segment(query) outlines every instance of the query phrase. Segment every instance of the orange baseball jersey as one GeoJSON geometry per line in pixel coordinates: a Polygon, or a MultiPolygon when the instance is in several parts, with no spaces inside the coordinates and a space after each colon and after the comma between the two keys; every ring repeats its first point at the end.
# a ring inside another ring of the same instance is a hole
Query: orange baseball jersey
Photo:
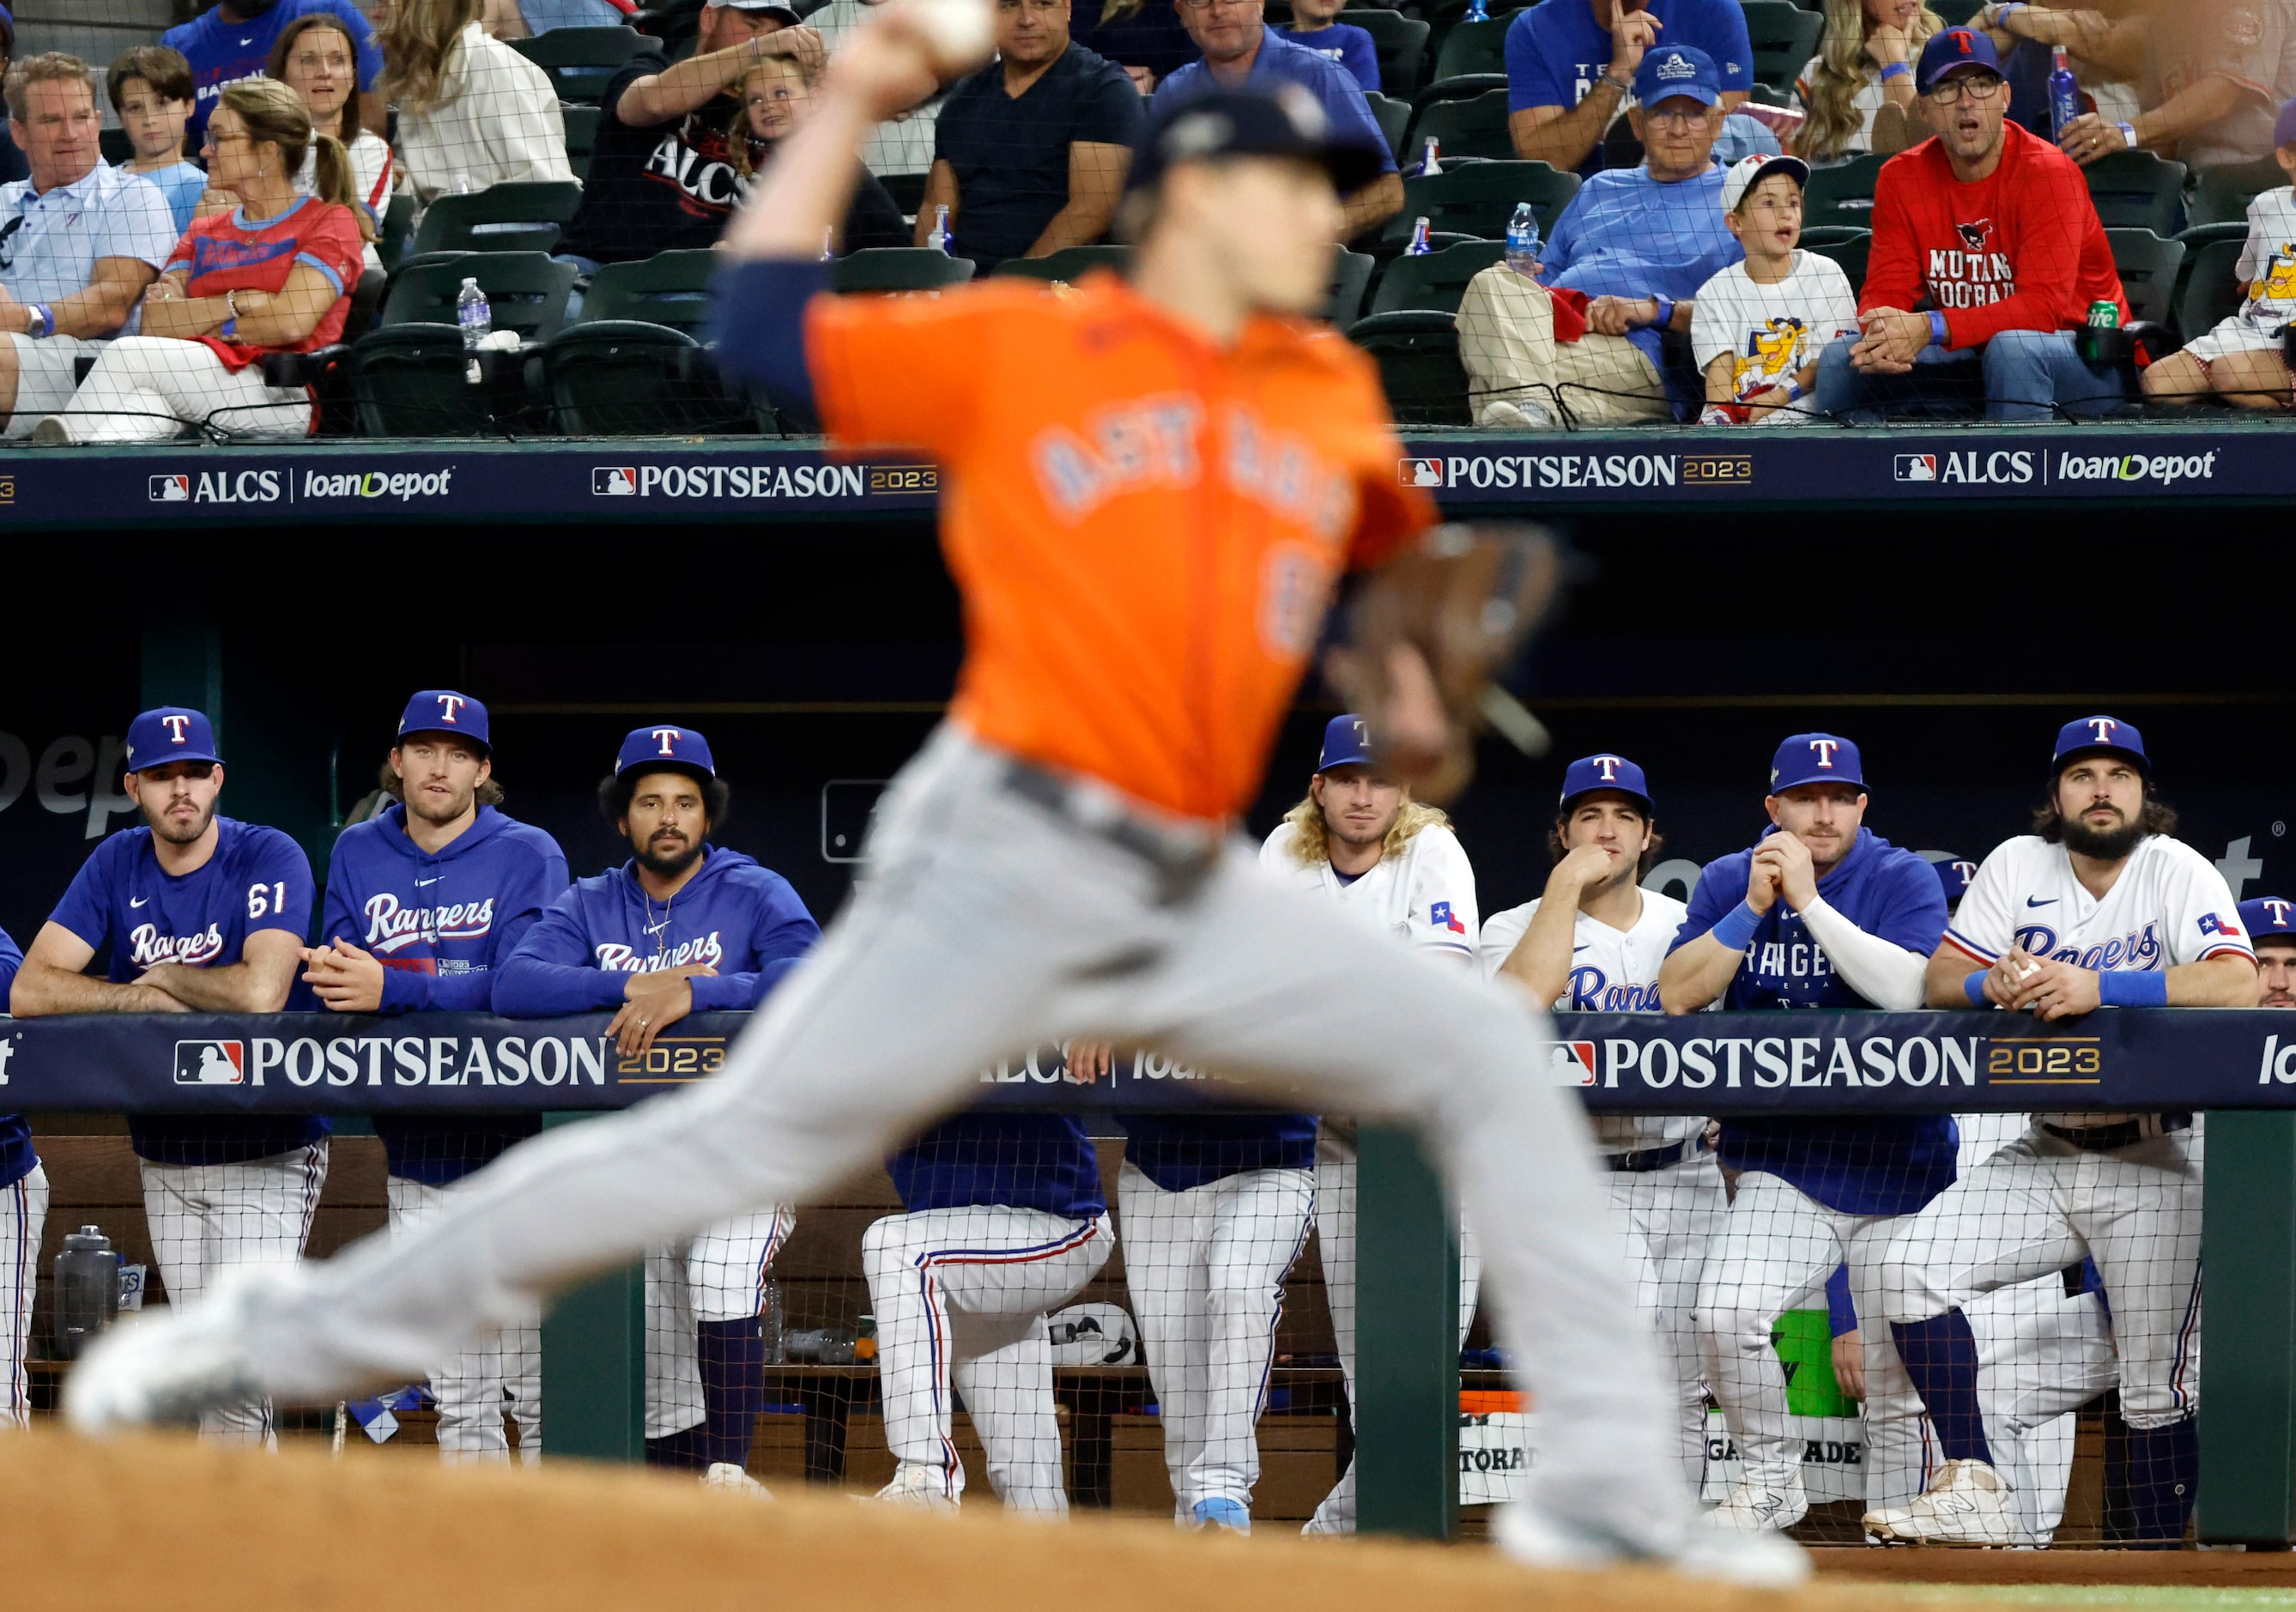
{"type": "Polygon", "coordinates": [[[1033,761],[1098,778],[1152,805],[1193,818],[1233,818],[1257,795],[1271,740],[1315,645],[1336,577],[1349,564],[1374,564],[1434,518],[1427,495],[1400,483],[1398,445],[1372,364],[1354,349],[1303,324],[1260,317],[1225,351],[1164,314],[1112,276],[1101,275],[1064,298],[1029,284],[972,286],[936,299],[815,298],[807,324],[807,357],[825,429],[840,445],[897,444],[925,449],[941,465],[942,546],[964,599],[968,652],[951,714],[978,738],[1033,761]]]}

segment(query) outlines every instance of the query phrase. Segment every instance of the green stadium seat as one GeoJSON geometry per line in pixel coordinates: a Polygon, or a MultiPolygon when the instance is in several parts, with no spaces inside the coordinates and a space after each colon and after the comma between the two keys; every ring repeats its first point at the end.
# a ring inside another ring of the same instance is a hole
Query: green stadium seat
{"type": "Polygon", "coordinates": [[[930,291],[964,283],[972,278],[976,266],[969,259],[953,257],[931,248],[868,248],[833,261],[829,267],[832,289],[838,293],[864,293],[930,291]]]}
{"type": "Polygon", "coordinates": [[[1416,91],[1425,65],[1431,24],[1382,7],[1342,10],[1337,21],[1363,28],[1372,37],[1378,59],[1382,93],[1406,100],[1416,91]]]}
{"type": "Polygon", "coordinates": [[[545,345],[541,355],[542,382],[549,421],[562,433],[575,435],[626,435],[752,434],[761,428],[758,412],[727,395],[708,351],[688,333],[640,321],[589,318],[586,302],[584,319],[562,330],[545,345]]]}
{"type": "Polygon", "coordinates": [[[582,200],[582,186],[570,182],[505,183],[476,192],[439,196],[430,204],[406,250],[409,259],[443,252],[491,251],[546,253],[554,248],[561,226],[573,217],[582,200]]]}
{"type": "Polygon", "coordinates": [[[1398,257],[1388,265],[1372,295],[1371,312],[1374,315],[1403,310],[1435,310],[1455,315],[1467,284],[1478,273],[1504,259],[1504,243],[1481,241],[1462,243],[1423,255],[1398,257]]]}
{"type": "Polygon", "coordinates": [[[1764,84],[1781,86],[1792,85],[1816,50],[1824,28],[1824,14],[1804,9],[1785,0],[1745,0],[1742,8],[1753,52],[1752,78],[1764,84]]]}
{"type": "Polygon", "coordinates": [[[1325,320],[1344,331],[1358,319],[1376,261],[1369,255],[1342,250],[1335,255],[1330,296],[1324,312],[1325,320]]]}
{"type": "Polygon", "coordinates": [[[1518,204],[1529,201],[1537,213],[1544,239],[1581,185],[1576,173],[1559,172],[1542,161],[1496,160],[1469,164],[1447,170],[1431,178],[1414,177],[1405,180],[1405,205],[1382,233],[1384,244],[1406,244],[1418,217],[1428,218],[1432,230],[1503,241],[1510,218],[1518,204]]]}
{"type": "Polygon", "coordinates": [[[1403,141],[1414,110],[1409,102],[1379,93],[1366,94],[1365,99],[1391,152],[1400,163],[1402,157],[1403,141]]]}
{"type": "Polygon", "coordinates": [[[1505,74],[1504,43],[1513,17],[1493,17],[1480,21],[1462,21],[1448,30],[1436,53],[1432,78],[1436,81],[1472,74],[1505,74]]]}
{"type": "Polygon", "coordinates": [[[2182,192],[2187,170],[2183,163],[2165,160],[2148,151],[2131,150],[2103,157],[2084,169],[2091,199],[2103,225],[2109,229],[2141,229],[2163,237],[2175,235],[2182,221],[2182,192]]]}
{"type": "Polygon", "coordinates": [[[537,36],[508,42],[512,49],[546,71],[562,102],[594,104],[600,101],[609,83],[632,58],[644,52],[660,48],[657,41],[628,27],[573,27],[554,29],[537,36]]]}
{"type": "Polygon", "coordinates": [[[1132,248],[1120,244],[1090,244],[1064,249],[1039,259],[1014,259],[1005,260],[992,270],[992,276],[1028,277],[1044,281],[1074,284],[1096,268],[1111,268],[1120,274],[1128,270],[1132,248]]]}
{"type": "Polygon", "coordinates": [[[2247,293],[2237,274],[2237,265],[2244,243],[2237,240],[2214,240],[2188,251],[2177,277],[2174,307],[2176,325],[2182,341],[2188,343],[2237,311],[2247,293]]]}
{"type": "Polygon", "coordinates": [[[515,331],[525,341],[545,341],[564,322],[565,306],[578,272],[571,265],[556,262],[542,252],[466,252],[442,255],[422,263],[406,265],[392,278],[380,315],[381,327],[412,324],[456,325],[456,300],[463,279],[474,278],[488,298],[493,329],[515,331]]]}
{"type": "Polygon", "coordinates": [[[1884,157],[1866,154],[1845,163],[1815,169],[1804,188],[1804,228],[1827,225],[1853,226],[1870,229],[1874,188],[1884,157]]]}
{"type": "Polygon", "coordinates": [[[1462,428],[1472,425],[1468,378],[1459,354],[1459,338],[1452,315],[1438,311],[1415,310],[1377,315],[1358,323],[1349,332],[1349,339],[1374,358],[1394,420],[1404,426],[1462,428]]]}
{"type": "Polygon", "coordinates": [[[1870,254],[1871,230],[1850,226],[1823,226],[1803,230],[1800,241],[1801,247],[1830,259],[1841,268],[1854,292],[1861,290],[1870,254]]]}
{"type": "Polygon", "coordinates": [[[1502,160],[1513,160],[1515,153],[1507,125],[1507,90],[1499,86],[1470,98],[1439,100],[1421,109],[1406,136],[1404,150],[1414,160],[1429,136],[1436,137],[1443,158],[1474,157],[1502,160]]]}
{"type": "Polygon", "coordinates": [[[2257,162],[2200,169],[2188,213],[2190,224],[2243,223],[2247,206],[2256,194],[2284,185],[2289,181],[2274,159],[2269,156],[2257,162]]]}
{"type": "Polygon", "coordinates": [[[708,248],[665,251],[643,260],[604,265],[591,277],[578,323],[640,322],[698,337],[707,329],[710,313],[709,285],[720,256],[708,248]]]}
{"type": "Polygon", "coordinates": [[[2171,320],[2177,273],[2186,252],[2180,241],[2162,237],[2149,229],[2110,227],[2105,231],[2132,319],[2168,325],[2171,320]]]}
{"type": "Polygon", "coordinates": [[[595,144],[602,111],[597,105],[567,105],[561,108],[565,134],[565,147],[570,165],[578,181],[586,179],[595,144]]]}

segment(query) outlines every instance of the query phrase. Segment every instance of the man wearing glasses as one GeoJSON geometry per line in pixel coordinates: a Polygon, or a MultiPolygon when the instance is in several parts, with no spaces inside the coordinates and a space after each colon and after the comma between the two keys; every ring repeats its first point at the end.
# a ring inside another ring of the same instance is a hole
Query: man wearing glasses
{"type": "Polygon", "coordinates": [[[74,359],[102,351],[94,342],[133,329],[140,299],[168,259],[178,238],[166,199],[151,182],[101,161],[95,73],[78,59],[53,52],[19,62],[6,78],[10,132],[29,163],[29,177],[0,187],[0,415],[7,438],[28,437],[39,419],[66,408],[78,384],[74,359]]]}
{"type": "Polygon", "coordinates": [[[1376,151],[1383,169],[1377,178],[1342,197],[1344,215],[1341,240],[1351,241],[1376,228],[1402,210],[1405,192],[1392,156],[1360,87],[1347,70],[1315,51],[1284,38],[1264,22],[1264,0],[1175,0],[1186,31],[1204,53],[1201,60],[1174,70],[1157,89],[1152,106],[1168,111],[1171,104],[1214,86],[1239,89],[1246,86],[1272,94],[1283,83],[1308,90],[1321,107],[1332,138],[1376,151]]]}
{"type": "Polygon", "coordinates": [[[1955,27],[1931,37],[1915,73],[1923,116],[1937,136],[1893,159],[1882,169],[1874,207],[1871,257],[1861,298],[1859,333],[1840,337],[1822,357],[1815,401],[1820,414],[1872,418],[1888,414],[1967,412],[1980,385],[1987,419],[2030,421],[2108,412],[2124,399],[2119,371],[2081,360],[2072,341],[2093,303],[2110,303],[2123,324],[2129,316],[2108,243],[2079,167],[2054,145],[2007,121],[2012,97],[1992,41],[1981,31],[1955,27]]]}

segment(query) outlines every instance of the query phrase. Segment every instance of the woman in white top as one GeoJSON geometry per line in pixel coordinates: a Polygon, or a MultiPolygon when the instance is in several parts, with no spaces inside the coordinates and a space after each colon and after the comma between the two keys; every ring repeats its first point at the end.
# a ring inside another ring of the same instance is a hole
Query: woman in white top
{"type": "MultiPolygon", "coordinates": [[[[348,152],[355,193],[373,224],[363,258],[365,268],[378,270],[383,267],[373,236],[379,235],[395,177],[390,145],[379,136],[359,127],[355,45],[340,19],[328,12],[309,13],[291,22],[275,42],[266,74],[283,82],[300,95],[316,129],[334,135],[348,152]]],[[[315,142],[297,178],[298,189],[310,194],[316,185],[316,146],[315,142]]]]}
{"type": "Polygon", "coordinates": [[[563,122],[554,87],[543,70],[486,34],[480,22],[484,0],[400,0],[381,33],[386,65],[380,85],[386,100],[398,106],[398,155],[421,207],[439,195],[480,190],[503,183],[573,181],[566,154],[563,122]]]}
{"type": "Polygon", "coordinates": [[[1806,119],[1785,143],[1787,151],[1819,166],[1869,153],[1888,155],[1906,149],[1928,136],[1913,111],[1916,94],[1912,66],[1925,41],[1945,24],[1918,0],[1825,0],[1825,29],[1819,53],[1808,62],[1794,87],[1795,103],[1806,119]]]}

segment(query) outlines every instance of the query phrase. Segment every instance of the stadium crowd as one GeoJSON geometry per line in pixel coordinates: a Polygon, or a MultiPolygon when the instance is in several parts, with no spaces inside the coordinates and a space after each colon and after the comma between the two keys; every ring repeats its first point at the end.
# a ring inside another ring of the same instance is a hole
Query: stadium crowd
{"type": "MultiPolygon", "coordinates": [[[[1860,1406],[1866,1532],[1895,1542],[2046,1545],[2062,1522],[2077,1410],[2114,1393],[2124,1454],[2106,1473],[2106,1513],[2121,1542],[2161,1547],[2184,1541],[2196,1496],[2202,1130],[2192,1113],[1950,1115],[1871,1118],[1603,1115],[1594,1123],[1640,1299],[1674,1367],[1685,1474],[1719,1528],[1789,1529],[1810,1507],[1773,1325],[1783,1312],[1821,1303],[1832,1316],[1833,1378],[1860,1406]],[[1728,1436],[1709,1440],[1710,1399],[1728,1436]]],[[[1918,856],[1875,835],[1859,746],[1833,733],[1789,735],[1771,759],[1759,842],[1705,866],[1687,904],[1642,884],[1663,850],[1654,785],[1632,759],[1604,752],[1570,763],[1545,835],[1553,869],[1538,901],[1485,916],[1470,859],[1445,818],[1381,774],[1362,719],[1332,720],[1306,793],[1261,848],[1261,868],[1398,937],[1397,966],[1469,966],[1558,1012],[1996,1008],[2052,1022],[2106,1008],[2296,1006],[2296,902],[2236,897],[2215,866],[2177,839],[2141,732],[2107,715],[2062,726],[2031,827],[1979,859],[1918,856]]],[[[27,950],[0,934],[0,991],[16,1018],[92,1013],[604,1014],[621,1055],[640,1060],[691,1013],[758,1008],[821,938],[813,916],[782,876],[713,842],[732,797],[705,736],[668,721],[631,730],[597,794],[630,859],[578,880],[553,837],[504,813],[487,706],[454,689],[411,695],[367,803],[334,843],[322,898],[305,852],[284,834],[221,812],[226,771],[206,715],[182,706],[143,711],[127,728],[125,791],[144,820],[101,842],[27,950]]],[[[1129,1307],[1092,1319],[1095,1338],[1137,1342],[1158,1397],[1179,1523],[1249,1530],[1280,1294],[1314,1223],[1341,1365],[1354,1391],[1356,1157],[1352,1123],[1304,1115],[1131,1114],[1113,1221],[1090,1139],[1078,1117],[980,1111],[935,1124],[887,1161],[902,1207],[861,1239],[894,1475],[880,1499],[939,1509],[965,1486],[950,1424],[951,1387],[964,1396],[998,1497],[1021,1511],[1066,1510],[1049,1328],[1123,1242],[1129,1307]]],[[[648,1460],[744,1493],[765,1380],[767,1286],[797,1209],[771,1205],[648,1257],[648,1460]]],[[[324,1119],[130,1116],[152,1243],[170,1303],[193,1303],[226,1264],[302,1257],[329,1161],[324,1119]]],[[[429,1373],[447,1460],[540,1454],[537,1314],[429,1373]]],[[[413,1222],[539,1127],[528,1118],[381,1115],[392,1223],[413,1222]]],[[[22,1116],[0,1118],[0,1214],[19,1244],[38,1248],[48,1186],[22,1116]]],[[[35,1262],[19,1260],[6,1313],[7,1416],[23,1423],[35,1262]]],[[[209,1416],[210,1436],[268,1442],[271,1407],[249,1403],[209,1416]]],[[[1351,1469],[1307,1531],[1353,1529],[1351,1469]]],[[[1477,1304],[1475,1238],[1462,1229],[1461,1340],[1477,1304]]],[[[1088,1082],[1111,1072],[1117,1048],[1070,1045],[1070,1069],[1088,1082]]]]}
{"type": "MultiPolygon", "coordinates": [[[[1275,27],[1264,0],[996,0],[997,59],[880,129],[868,152],[877,169],[823,251],[850,259],[840,290],[917,290],[999,270],[1058,279],[1123,257],[1111,235],[1145,105],[1213,84],[1295,85],[1382,160],[1382,173],[1348,198],[1332,317],[1378,357],[1451,350],[1450,370],[1396,363],[1389,390],[1404,422],[1513,430],[1693,420],[1718,426],[1963,415],[2039,421],[2216,400],[2264,412],[2296,404],[2286,350],[2296,275],[2296,0],[2165,0],[2100,11],[2011,0],[1931,8],[1915,0],[1830,0],[1808,11],[1759,0],[1547,0],[1494,17],[1414,4],[1343,15],[1332,0],[1295,0],[1275,27]]],[[[53,443],[348,431],[327,399],[359,371],[340,344],[406,317],[390,276],[453,275],[506,300],[525,295],[488,233],[544,234],[571,285],[519,333],[535,352],[582,317],[590,284],[609,267],[652,265],[657,285],[707,284],[706,249],[805,105],[840,35],[867,16],[865,1],[685,0],[639,14],[624,0],[228,0],[101,65],[50,51],[16,59],[13,21],[0,10],[9,120],[0,141],[0,406],[7,436],[53,443]],[[450,197],[455,222],[425,234],[425,215],[450,197]]],[[[717,397],[706,364],[684,383],[717,397]]],[[[622,429],[668,428],[640,409],[622,429]]],[[[554,402],[520,417],[546,429],[554,402]]]]}

